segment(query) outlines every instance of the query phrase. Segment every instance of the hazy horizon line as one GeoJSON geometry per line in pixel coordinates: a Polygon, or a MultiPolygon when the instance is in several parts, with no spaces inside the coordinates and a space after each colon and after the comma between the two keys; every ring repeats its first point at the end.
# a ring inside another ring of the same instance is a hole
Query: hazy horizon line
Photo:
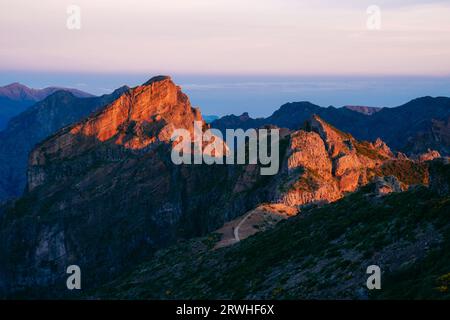
{"type": "Polygon", "coordinates": [[[78,89],[99,96],[110,93],[124,85],[134,87],[142,84],[152,77],[161,74],[169,75],[173,80],[188,96],[193,106],[199,106],[204,115],[219,115],[240,114],[247,112],[254,117],[267,117],[282,105],[289,102],[308,101],[320,106],[343,106],[348,105],[382,107],[395,107],[419,97],[429,96],[438,97],[450,97],[450,76],[434,76],[426,75],[422,76],[392,75],[351,75],[347,74],[309,75],[304,74],[296,75],[281,75],[267,74],[263,75],[247,74],[230,74],[212,73],[207,75],[200,73],[134,72],[127,73],[117,72],[113,73],[95,72],[26,72],[14,70],[9,72],[0,72],[0,86],[7,85],[14,82],[19,82],[29,87],[38,89],[52,86],[78,89]]]}

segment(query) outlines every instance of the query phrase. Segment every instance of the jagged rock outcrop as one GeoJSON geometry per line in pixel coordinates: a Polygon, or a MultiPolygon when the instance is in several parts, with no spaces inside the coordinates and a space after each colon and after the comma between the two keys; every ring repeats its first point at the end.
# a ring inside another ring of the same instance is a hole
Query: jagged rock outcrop
{"type": "Polygon", "coordinates": [[[339,130],[330,125],[317,116],[313,116],[305,125],[305,130],[300,130],[292,134],[289,148],[290,152],[287,164],[291,177],[284,187],[287,191],[281,195],[281,202],[293,206],[302,205],[313,202],[331,202],[343,197],[344,193],[354,191],[360,186],[369,182],[368,171],[380,166],[387,160],[395,158],[385,143],[378,139],[375,143],[359,142],[350,135],[339,130]]]}
{"type": "MultiPolygon", "coordinates": [[[[159,76],[153,78],[144,84],[126,92],[104,109],[81,122],[66,128],[41,144],[29,155],[28,187],[30,191],[42,184],[55,182],[51,178],[56,170],[52,163],[73,159],[97,148],[101,143],[103,147],[107,146],[106,153],[116,149],[121,151],[126,150],[137,155],[147,152],[161,145],[172,145],[171,136],[175,129],[187,129],[194,139],[194,122],[200,122],[204,131],[208,126],[203,120],[199,109],[191,107],[188,97],[182,93],[180,87],[176,86],[168,76],[159,76]]],[[[103,154],[101,156],[108,161],[120,159],[120,154],[113,155],[103,154]]],[[[59,172],[55,178],[61,180],[63,175],[59,172]]],[[[76,169],[71,168],[69,173],[71,177],[76,169]]],[[[100,151],[95,150],[97,157],[100,151]]]]}
{"type": "Polygon", "coordinates": [[[380,196],[384,196],[391,193],[396,192],[400,192],[404,191],[401,183],[396,177],[392,176],[387,176],[383,177],[375,177],[374,181],[375,193],[376,195],[380,196]]]}
{"type": "Polygon", "coordinates": [[[422,162],[431,161],[437,158],[440,158],[441,156],[441,155],[438,151],[434,150],[427,149],[429,150],[425,153],[421,154],[417,156],[418,160],[418,161],[422,162]]]}
{"type": "Polygon", "coordinates": [[[300,130],[292,134],[289,148],[290,154],[287,161],[289,173],[289,180],[284,187],[288,190],[281,196],[281,202],[291,206],[301,205],[312,202],[327,201],[333,201],[337,199],[341,196],[337,182],[333,177],[332,173],[333,167],[332,160],[329,156],[324,142],[318,133],[300,130]]]}

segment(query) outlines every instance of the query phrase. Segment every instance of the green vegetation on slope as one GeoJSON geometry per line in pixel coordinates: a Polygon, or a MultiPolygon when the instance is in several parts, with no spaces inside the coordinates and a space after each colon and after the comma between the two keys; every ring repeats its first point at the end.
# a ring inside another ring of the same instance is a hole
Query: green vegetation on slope
{"type": "Polygon", "coordinates": [[[158,253],[154,259],[140,266],[133,272],[88,295],[97,298],[154,299],[238,299],[247,298],[274,299],[389,298],[431,298],[450,299],[448,275],[450,271],[450,197],[440,197],[424,187],[403,193],[393,194],[380,198],[367,193],[366,188],[330,205],[305,211],[299,216],[280,223],[275,229],[255,235],[231,247],[211,251],[208,238],[197,239],[184,242],[158,253]],[[382,272],[382,290],[370,293],[366,286],[366,268],[373,264],[380,265],[382,272]]]}
{"type": "Polygon", "coordinates": [[[394,176],[398,178],[402,182],[408,185],[423,184],[428,184],[429,180],[428,167],[428,163],[420,163],[409,160],[394,160],[392,161],[388,161],[381,166],[374,169],[372,173],[377,176],[394,176]]]}

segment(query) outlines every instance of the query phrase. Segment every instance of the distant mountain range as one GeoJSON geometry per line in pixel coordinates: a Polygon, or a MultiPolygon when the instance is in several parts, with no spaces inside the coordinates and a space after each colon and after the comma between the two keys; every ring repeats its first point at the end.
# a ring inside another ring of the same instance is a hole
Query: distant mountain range
{"type": "Polygon", "coordinates": [[[30,88],[22,84],[16,82],[2,87],[0,87],[0,130],[5,127],[9,119],[22,112],[27,108],[35,103],[44,99],[55,92],[62,90],[70,92],[76,97],[82,98],[93,97],[91,94],[76,89],[59,87],[49,87],[41,89],[36,89],[30,88]]]}
{"type": "Polygon", "coordinates": [[[352,106],[348,105],[350,106],[344,106],[344,108],[367,115],[372,115],[382,110],[384,108],[379,107],[375,107],[359,106],[352,106]]]}
{"type": "Polygon", "coordinates": [[[423,97],[411,101],[399,107],[392,108],[348,107],[339,108],[331,107],[324,108],[309,102],[294,102],[283,105],[268,118],[251,118],[246,112],[239,116],[233,115],[226,116],[212,122],[212,126],[223,131],[228,128],[256,128],[268,124],[291,129],[298,129],[309,118],[314,114],[318,115],[326,121],[343,130],[350,133],[359,139],[373,141],[379,137],[395,150],[407,153],[411,155],[425,152],[429,149],[434,149],[445,155],[450,155],[450,98],[444,97],[423,97]]]}

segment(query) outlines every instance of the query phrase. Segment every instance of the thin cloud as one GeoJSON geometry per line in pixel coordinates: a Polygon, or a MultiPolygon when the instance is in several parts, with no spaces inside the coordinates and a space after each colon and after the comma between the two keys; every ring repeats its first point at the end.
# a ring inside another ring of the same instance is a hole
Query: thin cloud
{"type": "Polygon", "coordinates": [[[271,74],[294,75],[308,74],[325,75],[329,74],[384,75],[439,75],[450,74],[450,60],[444,57],[450,50],[450,6],[444,1],[418,1],[382,0],[374,1],[382,10],[382,29],[378,32],[368,32],[366,27],[367,7],[372,1],[354,0],[333,1],[269,0],[174,0],[128,1],[130,2],[80,0],[76,2],[82,9],[82,28],[78,31],[69,31],[66,27],[66,3],[47,0],[33,2],[21,0],[3,0],[0,5],[0,70],[9,70],[79,72],[139,72],[156,73],[162,69],[167,73],[228,74],[271,74]],[[443,58],[430,59],[430,55],[443,58]]]}

